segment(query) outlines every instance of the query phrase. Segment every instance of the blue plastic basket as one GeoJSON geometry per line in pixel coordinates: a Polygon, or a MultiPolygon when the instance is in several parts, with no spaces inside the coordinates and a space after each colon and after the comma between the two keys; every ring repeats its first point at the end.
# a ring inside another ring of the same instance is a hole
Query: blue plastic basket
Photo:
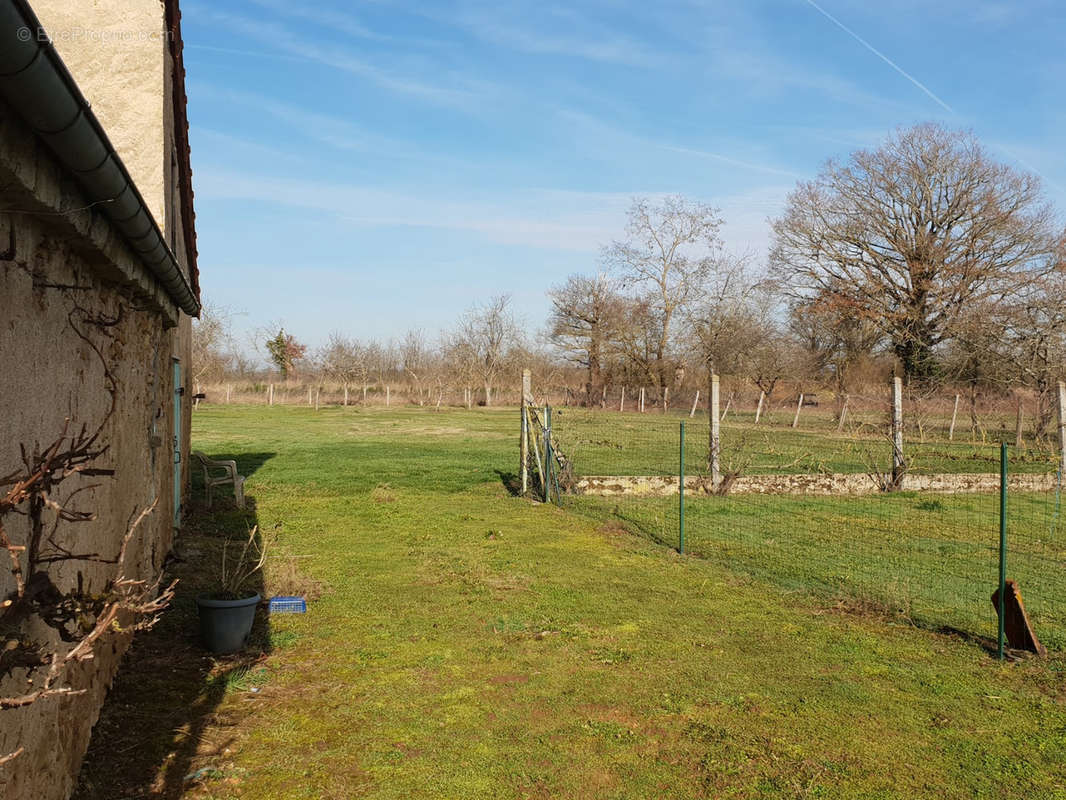
{"type": "Polygon", "coordinates": [[[307,608],[305,599],[303,597],[289,596],[275,596],[270,599],[269,604],[269,613],[306,613],[307,608]]]}

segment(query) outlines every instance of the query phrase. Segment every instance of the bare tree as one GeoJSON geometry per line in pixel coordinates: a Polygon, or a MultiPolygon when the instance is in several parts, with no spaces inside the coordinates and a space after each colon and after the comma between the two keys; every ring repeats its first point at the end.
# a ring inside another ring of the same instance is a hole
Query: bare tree
{"type": "Polygon", "coordinates": [[[721,260],[686,313],[686,321],[694,348],[709,373],[737,374],[742,371],[746,356],[772,333],[767,324],[772,317],[772,298],[765,286],[750,275],[743,259],[721,260]]]}
{"type": "Polygon", "coordinates": [[[485,405],[490,406],[499,377],[510,365],[510,359],[516,346],[521,343],[521,332],[509,308],[510,296],[498,295],[490,300],[486,305],[473,307],[462,316],[456,329],[450,338],[449,350],[455,358],[465,361],[483,385],[485,405]]]}
{"type": "Polygon", "coordinates": [[[1008,298],[1048,270],[1052,263],[1055,241],[1052,211],[1042,197],[1039,179],[992,160],[972,135],[926,124],[898,132],[878,149],[854,152],[846,164],[830,162],[816,179],[800,184],[789,197],[785,214],[773,224],[772,268],[797,297],[828,296],[849,307],[851,312],[877,322],[889,338],[907,378],[929,378],[936,370],[936,348],[952,336],[953,326],[969,303],[1008,298]]]}
{"type": "Polygon", "coordinates": [[[366,356],[371,376],[375,376],[378,384],[384,386],[389,377],[394,371],[399,360],[395,344],[391,340],[384,344],[374,341],[370,342],[366,347],[366,356]]]}
{"type": "Polygon", "coordinates": [[[327,345],[319,351],[316,359],[324,373],[333,380],[340,382],[346,391],[357,381],[362,381],[364,400],[369,376],[369,362],[365,348],[356,340],[348,338],[337,332],[330,334],[327,345]]]}
{"type": "Polygon", "coordinates": [[[195,384],[208,380],[220,380],[227,369],[231,356],[229,351],[232,346],[232,337],[230,331],[230,321],[233,314],[228,309],[218,306],[206,298],[202,300],[200,317],[193,320],[191,346],[192,364],[191,375],[195,384]]]}
{"type": "Polygon", "coordinates": [[[677,196],[670,196],[655,206],[645,199],[637,199],[629,210],[625,241],[616,241],[603,250],[603,262],[620,277],[623,288],[632,288],[645,293],[643,299],[654,318],[655,337],[651,351],[650,375],[664,398],[677,366],[670,359],[671,338],[676,317],[696,298],[713,269],[722,247],[718,233],[722,223],[715,208],[677,196]]]}
{"type": "Polygon", "coordinates": [[[419,329],[411,329],[405,335],[399,347],[399,355],[403,371],[413,383],[417,396],[417,401],[420,406],[424,405],[424,385],[430,365],[430,354],[423,331],[419,329]]]}
{"type": "Polygon", "coordinates": [[[1038,439],[1044,439],[1052,423],[1057,401],[1057,383],[1066,377],[1066,258],[1060,266],[1040,281],[1033,292],[1016,304],[1006,322],[1005,350],[1010,363],[1017,371],[1020,383],[1033,387],[1038,396],[1038,409],[1035,432],[1038,439]]]}
{"type": "Polygon", "coordinates": [[[587,372],[585,387],[586,405],[592,405],[602,389],[604,365],[614,347],[623,314],[623,300],[614,289],[605,274],[595,276],[573,275],[563,284],[547,292],[553,305],[549,324],[550,338],[563,352],[569,360],[585,368],[587,372]]]}
{"type": "Polygon", "coordinates": [[[874,351],[884,338],[881,328],[868,317],[854,312],[854,303],[840,300],[848,295],[847,290],[842,287],[835,292],[821,292],[809,298],[793,302],[789,307],[788,330],[806,356],[810,373],[831,379],[834,384],[838,421],[843,414],[847,396],[852,387],[854,371],[872,359],[874,351]]]}

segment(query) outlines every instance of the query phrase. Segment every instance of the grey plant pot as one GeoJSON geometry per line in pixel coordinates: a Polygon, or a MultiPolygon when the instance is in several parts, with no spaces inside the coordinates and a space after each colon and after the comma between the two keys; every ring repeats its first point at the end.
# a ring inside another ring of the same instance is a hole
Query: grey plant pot
{"type": "Polygon", "coordinates": [[[250,597],[237,600],[219,600],[204,596],[197,596],[196,601],[198,607],[201,639],[204,646],[213,653],[220,654],[233,653],[243,647],[251,631],[254,622],[256,608],[260,600],[259,593],[250,597]]]}

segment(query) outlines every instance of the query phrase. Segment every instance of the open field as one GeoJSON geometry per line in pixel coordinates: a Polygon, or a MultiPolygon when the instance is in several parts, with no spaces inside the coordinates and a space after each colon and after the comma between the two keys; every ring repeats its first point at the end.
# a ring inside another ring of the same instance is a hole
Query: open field
{"type": "MultiPolygon", "coordinates": [[[[138,673],[138,653],[153,653],[151,635],[136,645],[100,727],[118,739],[95,741],[82,798],[149,795],[143,787],[166,787],[161,796],[226,798],[825,797],[1066,798],[1066,710],[1061,657],[999,665],[977,639],[933,633],[891,616],[856,613],[754,564],[782,532],[765,529],[762,540],[737,540],[721,553],[694,541],[704,558],[684,557],[620,526],[609,509],[541,506],[507,492],[516,467],[517,414],[513,411],[358,410],[204,406],[194,417],[194,447],[241,463],[255,507],[246,514],[198,512],[178,552],[216,553],[220,534],[254,521],[268,529],[281,522],[283,547],[324,590],[305,616],[275,617],[260,635],[261,658],[216,661],[178,681],[179,661],[192,651],[187,594],[179,600],[156,648],[175,662],[163,669],[149,659],[138,673]],[[163,709],[180,699],[187,717],[155,724],[130,697],[150,697],[163,709]],[[122,786],[131,752],[159,753],[122,786]]],[[[819,528],[824,516],[843,513],[838,500],[809,499],[788,512],[795,525],[819,528]]],[[[959,506],[960,519],[981,509],[959,506]]]]}
{"type": "MultiPolygon", "coordinates": [[[[746,474],[835,473],[866,473],[874,469],[891,470],[892,447],[884,416],[868,415],[868,419],[839,433],[827,410],[805,410],[799,429],[791,429],[791,420],[780,414],[755,426],[752,413],[731,414],[721,426],[723,470],[739,470],[746,474]]],[[[709,426],[704,412],[691,419],[687,413],[618,413],[568,408],[553,410],[553,432],[563,450],[573,460],[580,475],[675,475],[678,462],[678,423],[686,421],[686,461],[693,473],[706,468],[709,426]]],[[[973,442],[960,435],[952,442],[937,428],[920,440],[908,431],[904,450],[910,471],[920,474],[943,473],[999,473],[999,437],[973,442]]],[[[1011,453],[1011,471],[1018,474],[1056,472],[1056,455],[1050,445],[1044,447],[1028,446],[1011,453]]]]}

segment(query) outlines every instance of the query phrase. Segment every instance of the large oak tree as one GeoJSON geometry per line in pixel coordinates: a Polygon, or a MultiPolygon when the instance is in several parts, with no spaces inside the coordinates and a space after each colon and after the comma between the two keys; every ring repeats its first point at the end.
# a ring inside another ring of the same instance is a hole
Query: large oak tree
{"type": "Polygon", "coordinates": [[[908,378],[928,378],[936,372],[937,347],[954,335],[954,326],[971,303],[1007,301],[1053,267],[1056,235],[1052,210],[1043,198],[1039,178],[993,160],[971,134],[925,124],[897,132],[877,149],[857,151],[845,163],[829,162],[814,180],[802,183],[790,194],[784,215],[775,221],[771,265],[776,275],[798,299],[816,297],[881,326],[908,378]]]}

